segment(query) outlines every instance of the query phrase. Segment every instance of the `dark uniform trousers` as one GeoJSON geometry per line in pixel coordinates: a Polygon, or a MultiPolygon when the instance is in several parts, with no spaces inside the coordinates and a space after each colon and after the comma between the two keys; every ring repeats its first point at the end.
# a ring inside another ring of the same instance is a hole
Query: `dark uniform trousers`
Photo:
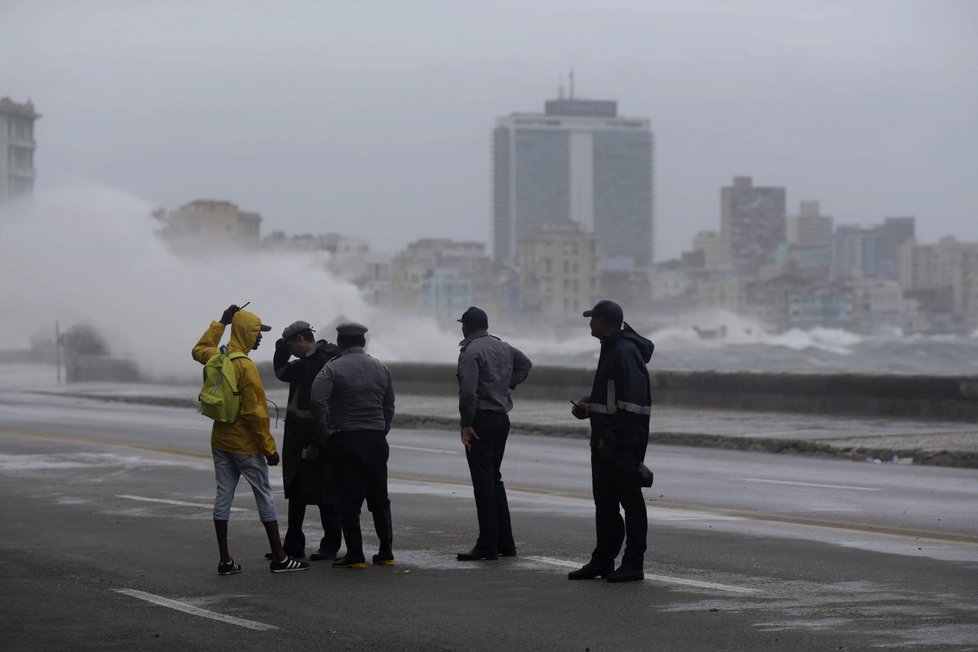
{"type": "Polygon", "coordinates": [[[591,563],[605,568],[613,566],[624,541],[625,551],[621,565],[631,569],[642,569],[647,545],[646,540],[648,523],[646,506],[641,486],[633,480],[612,460],[601,457],[595,448],[591,451],[592,488],[596,512],[596,534],[597,544],[592,554],[591,563]],[[623,521],[618,505],[624,508],[625,516],[623,521]]]}
{"type": "Polygon", "coordinates": [[[508,415],[503,412],[477,410],[473,418],[472,426],[479,438],[471,440],[471,448],[465,451],[473,485],[479,528],[479,535],[475,548],[486,552],[496,552],[515,548],[506,493],[500,470],[510,427],[508,415]]]}
{"type": "MultiPolygon", "coordinates": [[[[300,498],[289,498],[288,503],[288,527],[283,543],[284,551],[291,556],[298,557],[305,556],[305,536],[302,528],[306,513],[307,503],[300,498]]],[[[335,503],[318,505],[321,524],[325,534],[320,541],[319,550],[324,553],[335,553],[341,545],[341,532],[339,506],[335,503]]]]}
{"type": "Polygon", "coordinates": [[[372,514],[376,532],[379,540],[381,554],[392,550],[392,526],[387,484],[387,462],[389,458],[389,448],[384,431],[375,430],[352,430],[336,432],[330,439],[330,443],[336,488],[339,500],[343,533],[347,546],[347,556],[363,557],[362,538],[359,520],[364,499],[372,514]]]}

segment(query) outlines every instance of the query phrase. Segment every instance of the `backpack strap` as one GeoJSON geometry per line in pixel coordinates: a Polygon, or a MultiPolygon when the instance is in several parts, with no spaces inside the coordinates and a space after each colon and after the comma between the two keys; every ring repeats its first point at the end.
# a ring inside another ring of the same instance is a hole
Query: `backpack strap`
{"type": "MultiPolygon", "coordinates": [[[[227,378],[227,380],[230,385],[235,396],[240,395],[240,389],[236,375],[235,377],[227,378]]],[[[238,359],[249,359],[246,354],[239,352],[235,352],[226,354],[229,361],[232,361],[238,359]]]]}

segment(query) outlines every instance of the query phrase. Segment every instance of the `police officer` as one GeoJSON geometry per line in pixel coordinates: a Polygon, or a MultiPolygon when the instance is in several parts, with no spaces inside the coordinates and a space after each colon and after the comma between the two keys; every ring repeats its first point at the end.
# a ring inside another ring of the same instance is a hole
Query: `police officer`
{"type": "Polygon", "coordinates": [[[624,320],[622,308],[612,300],[602,300],[582,315],[590,318],[590,333],[601,341],[600,355],[590,395],[575,403],[571,413],[579,419],[591,418],[591,466],[597,542],[588,564],[568,574],[571,581],[603,577],[610,582],[644,580],[644,556],[647,545],[647,512],[641,486],[651,486],[651,473],[643,463],[648,443],[651,400],[648,365],[654,349],[653,343],[635,332],[624,320]],[[615,562],[624,541],[625,549],[620,567],[615,570],[615,562]],[[624,508],[625,518],[623,523],[619,506],[624,508]]]}
{"type": "Polygon", "coordinates": [[[346,542],[346,554],[332,563],[336,568],[366,568],[359,520],[364,498],[372,514],[380,548],[371,560],[378,565],[393,565],[391,513],[387,487],[387,465],[389,449],[386,439],[394,413],[394,390],[389,370],[380,362],[364,352],[366,326],[353,322],[337,325],[338,355],[325,364],[313,383],[311,395],[313,416],[321,443],[328,441],[340,506],[343,536],[346,542]]]}
{"type": "Polygon", "coordinates": [[[282,453],[284,491],[288,504],[288,527],[283,544],[285,551],[294,558],[303,558],[305,554],[305,537],[302,529],[307,505],[317,505],[324,533],[317,551],[310,556],[313,561],[334,559],[341,543],[340,517],[327,450],[320,446],[312,416],[310,396],[313,381],[326,362],[338,353],[337,346],[324,340],[316,340],[310,323],[301,320],[292,323],[283,330],[281,338],[276,342],[273,363],[274,372],[278,379],[289,384],[289,395],[285,423],[282,453]]]}
{"type": "Polygon", "coordinates": [[[496,337],[488,334],[488,319],[486,313],[473,305],[467,309],[460,319],[464,339],[460,344],[458,367],[460,430],[472,481],[479,527],[479,536],[473,549],[457,554],[458,561],[496,560],[499,555],[516,556],[516,551],[505,488],[501,478],[501,465],[510,428],[508,413],[513,407],[510,391],[526,379],[532,366],[531,362],[522,352],[496,337]]]}

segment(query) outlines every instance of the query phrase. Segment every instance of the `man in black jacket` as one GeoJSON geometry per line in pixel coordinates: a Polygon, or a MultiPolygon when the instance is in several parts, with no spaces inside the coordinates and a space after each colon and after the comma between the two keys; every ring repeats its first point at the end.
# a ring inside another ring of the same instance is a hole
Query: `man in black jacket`
{"type": "Polygon", "coordinates": [[[336,346],[324,340],[316,341],[313,330],[308,322],[296,321],[285,328],[280,339],[276,342],[273,365],[277,378],[289,384],[289,394],[282,451],[284,489],[288,505],[288,527],[283,545],[287,553],[296,558],[305,557],[305,536],[302,529],[307,505],[318,505],[324,534],[317,551],[309,557],[313,560],[331,560],[335,558],[342,540],[339,510],[326,450],[320,444],[314,427],[310,403],[310,393],[313,380],[326,363],[339,352],[336,346]],[[290,362],[292,355],[297,359],[290,362]]]}
{"type": "Polygon", "coordinates": [[[571,413],[579,419],[590,418],[592,485],[595,506],[597,543],[587,565],[568,574],[571,580],[605,578],[610,582],[643,580],[647,530],[647,512],[641,486],[651,486],[651,473],[643,464],[648,443],[651,406],[650,382],[647,366],[654,348],[653,343],[635,332],[624,320],[621,307],[613,301],[603,300],[582,315],[590,318],[591,335],[601,340],[601,349],[591,394],[575,403],[571,413]],[[625,550],[620,567],[615,570],[615,562],[624,541],[625,550]],[[620,514],[619,505],[625,510],[624,522],[620,514]]]}

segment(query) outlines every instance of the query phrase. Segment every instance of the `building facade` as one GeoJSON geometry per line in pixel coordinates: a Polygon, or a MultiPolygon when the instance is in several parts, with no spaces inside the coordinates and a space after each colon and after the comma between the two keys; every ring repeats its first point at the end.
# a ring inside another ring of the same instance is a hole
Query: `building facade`
{"type": "Polygon", "coordinates": [[[821,214],[818,200],[801,201],[799,214],[788,218],[787,223],[787,243],[802,248],[814,248],[829,247],[833,228],[833,218],[821,214]]]}
{"type": "Polygon", "coordinates": [[[751,177],[734,177],[732,185],[721,188],[721,235],[731,263],[737,270],[754,275],[765,264],[771,262],[778,247],[786,241],[786,190],[782,187],[754,187],[751,177]]]}
{"type": "Polygon", "coordinates": [[[647,267],[653,262],[654,242],[653,201],[653,136],[648,119],[619,117],[616,101],[571,99],[547,100],[544,114],[514,113],[497,119],[493,135],[493,251],[495,261],[509,265],[517,264],[519,243],[541,232],[547,223],[575,223],[597,235],[605,256],[615,260],[616,268],[647,267]]]}
{"type": "Polygon", "coordinates": [[[596,234],[588,232],[579,224],[545,224],[541,232],[521,242],[519,250],[519,263],[520,310],[525,315],[541,317],[551,323],[578,322],[582,312],[602,298],[601,252],[596,234]]]}
{"type": "Polygon", "coordinates": [[[36,176],[34,162],[36,143],[34,136],[34,122],[40,117],[30,100],[23,104],[15,102],[4,96],[0,101],[0,203],[11,200],[32,196],[36,176]]]}
{"type": "Polygon", "coordinates": [[[182,247],[208,246],[216,244],[253,247],[259,245],[261,216],[257,213],[241,211],[235,203],[222,200],[195,200],[182,206],[168,215],[167,220],[166,237],[182,247]]]}

